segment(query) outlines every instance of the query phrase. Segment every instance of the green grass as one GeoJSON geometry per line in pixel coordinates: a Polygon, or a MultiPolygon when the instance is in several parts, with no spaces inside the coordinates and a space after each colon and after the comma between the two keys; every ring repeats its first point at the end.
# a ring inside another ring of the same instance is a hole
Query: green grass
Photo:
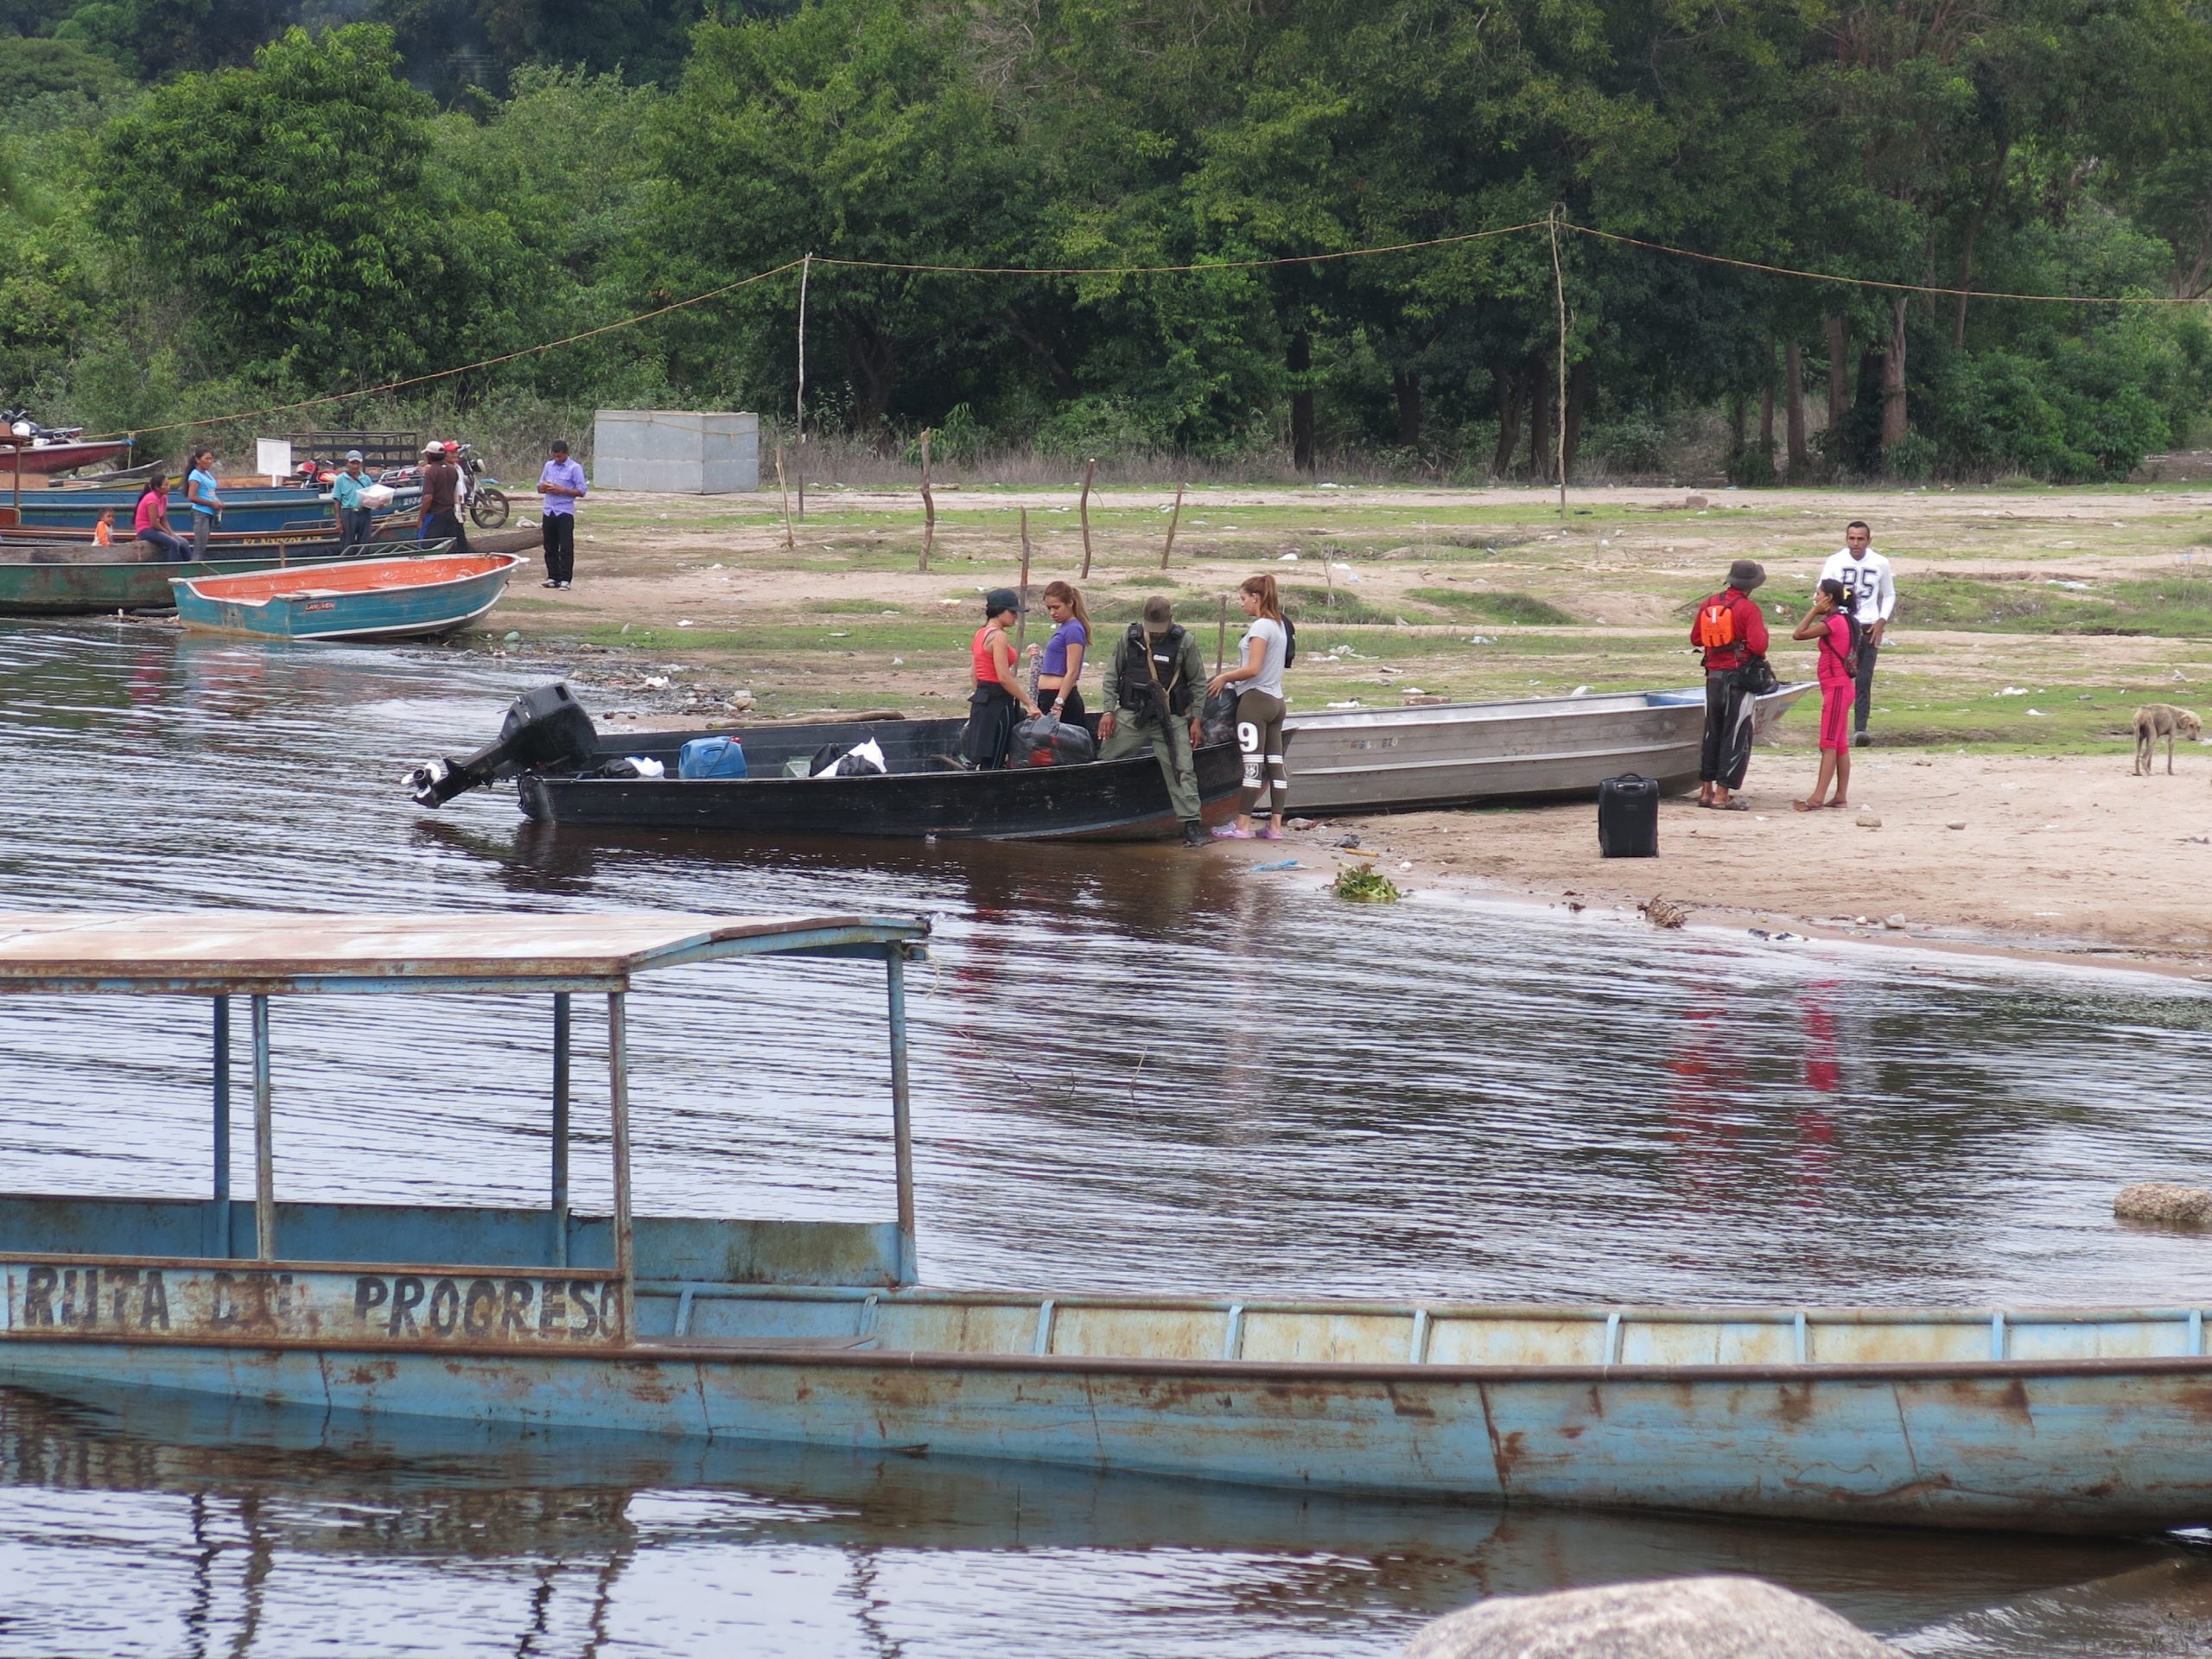
{"type": "Polygon", "coordinates": [[[1548,601],[1524,593],[1485,591],[1455,588],[1424,588],[1409,590],[1408,598],[1451,612],[1499,623],[1523,626],[1562,626],[1579,625],[1580,618],[1548,601]]]}
{"type": "Polygon", "coordinates": [[[1379,606],[1369,602],[1344,586],[1331,590],[1325,587],[1283,587],[1279,589],[1287,615],[1302,628],[1350,626],[1392,626],[1404,607],[1395,604],[1379,606]]]}
{"type": "Polygon", "coordinates": [[[1997,582],[1961,577],[1930,576],[1911,584],[1900,593],[1895,620],[1900,627],[2037,634],[2135,635],[2171,638],[2212,637],[2212,571],[2200,576],[2177,571],[2167,576],[2098,582],[2080,591],[2038,581],[1997,582]]]}

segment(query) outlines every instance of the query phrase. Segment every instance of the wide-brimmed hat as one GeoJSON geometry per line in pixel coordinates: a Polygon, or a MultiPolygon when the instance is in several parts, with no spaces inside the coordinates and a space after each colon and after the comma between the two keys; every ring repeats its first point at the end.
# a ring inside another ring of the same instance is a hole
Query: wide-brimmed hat
{"type": "Polygon", "coordinates": [[[1148,634],[1161,634],[1173,626],[1172,607],[1170,600],[1166,596],[1153,595],[1146,601],[1142,609],[1142,626],[1148,634]]]}
{"type": "Polygon", "coordinates": [[[1761,565],[1751,560],[1736,560],[1730,567],[1728,585],[1738,591],[1748,594],[1764,583],[1766,575],[1761,565]]]}

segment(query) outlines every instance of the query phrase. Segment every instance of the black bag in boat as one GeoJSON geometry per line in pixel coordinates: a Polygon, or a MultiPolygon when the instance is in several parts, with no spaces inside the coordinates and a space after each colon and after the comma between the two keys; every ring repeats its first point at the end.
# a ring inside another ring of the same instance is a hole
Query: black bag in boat
{"type": "Polygon", "coordinates": [[[1206,695],[1201,710],[1201,745],[1210,745],[1235,741],[1239,688],[1232,685],[1206,695]]]}
{"type": "Polygon", "coordinates": [[[1603,780],[1599,786],[1599,835],[1601,855],[1606,857],[1653,857],[1657,855],[1657,825],[1660,790],[1657,781],[1631,773],[1603,780]]]}
{"type": "Polygon", "coordinates": [[[1081,725],[1060,721],[1053,715],[1045,715],[1020,721],[1014,729],[1009,764],[1018,766],[1066,766],[1087,763],[1096,758],[1096,744],[1090,732],[1081,725]]]}

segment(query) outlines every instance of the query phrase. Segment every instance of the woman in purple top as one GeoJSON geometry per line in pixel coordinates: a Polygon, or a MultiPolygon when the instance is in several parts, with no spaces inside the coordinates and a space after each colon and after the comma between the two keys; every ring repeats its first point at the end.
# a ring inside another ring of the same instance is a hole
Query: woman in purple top
{"type": "Polygon", "coordinates": [[[1036,697],[1041,710],[1071,724],[1081,724],[1084,711],[1077,686],[1090,638],[1088,613],[1077,589],[1063,581],[1054,581],[1043,590],[1044,604],[1055,626],[1039,658],[1036,697]]]}

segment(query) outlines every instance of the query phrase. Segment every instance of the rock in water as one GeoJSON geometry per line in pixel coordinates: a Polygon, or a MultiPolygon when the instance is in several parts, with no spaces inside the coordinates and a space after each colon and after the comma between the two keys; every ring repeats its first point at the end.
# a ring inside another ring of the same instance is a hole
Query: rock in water
{"type": "Polygon", "coordinates": [[[1690,912],[1688,907],[1656,895],[1637,907],[1652,925],[1664,929],[1679,929],[1683,926],[1690,912]]]}
{"type": "Polygon", "coordinates": [[[1402,1649],[1401,1659],[1903,1659],[1900,1650],[1876,1639],[1814,1601],[1758,1580],[1714,1576],[1611,1586],[1536,1596],[1496,1598],[1427,1624],[1402,1649]]]}
{"type": "Polygon", "coordinates": [[[2133,1184],[2122,1189],[2115,1198],[2113,1211],[2116,1217],[2176,1227],[2202,1227],[2212,1224],[2212,1190],[2173,1182],[2152,1181],[2133,1184]]]}

